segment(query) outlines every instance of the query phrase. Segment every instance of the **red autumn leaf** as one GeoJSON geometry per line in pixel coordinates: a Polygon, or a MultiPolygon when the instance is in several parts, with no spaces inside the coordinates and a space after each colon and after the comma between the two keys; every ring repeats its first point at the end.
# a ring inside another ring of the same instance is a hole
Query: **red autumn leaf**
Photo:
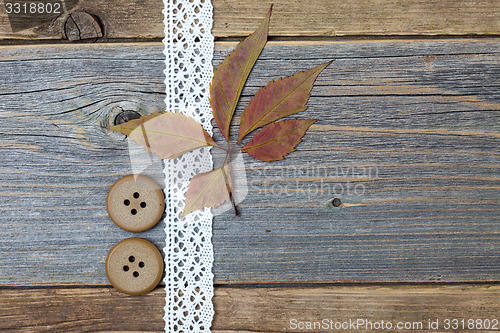
{"type": "Polygon", "coordinates": [[[242,149],[252,156],[262,161],[271,161],[282,160],[288,154],[294,151],[296,146],[300,143],[302,138],[307,130],[316,120],[312,119],[290,119],[269,124],[257,133],[242,149]]]}
{"type": "Polygon", "coordinates": [[[185,207],[183,213],[183,217],[192,212],[207,207],[217,207],[230,200],[230,186],[229,169],[228,164],[224,164],[223,166],[208,172],[198,174],[194,176],[189,185],[186,195],[185,207]]]}
{"type": "Polygon", "coordinates": [[[292,76],[275,81],[271,81],[267,86],[260,89],[252,99],[243,112],[241,117],[238,141],[254,130],[284,117],[303,111],[307,108],[306,104],[310,96],[310,92],[317,77],[332,61],[311,69],[298,73],[292,76]]]}
{"type": "Polygon", "coordinates": [[[171,159],[179,157],[185,153],[204,146],[218,146],[210,136],[197,121],[183,114],[166,112],[167,113],[156,113],[144,116],[119,125],[111,126],[106,128],[122,133],[133,139],[139,144],[145,147],[153,153],[164,159],[171,159]]]}
{"type": "Polygon", "coordinates": [[[272,6],[266,17],[256,31],[248,37],[242,42],[238,44],[234,51],[228,56],[224,60],[215,71],[210,88],[210,103],[213,115],[222,134],[229,142],[229,127],[242,90],[247,79],[255,63],[267,41],[270,17],[272,9],[272,6]]]}

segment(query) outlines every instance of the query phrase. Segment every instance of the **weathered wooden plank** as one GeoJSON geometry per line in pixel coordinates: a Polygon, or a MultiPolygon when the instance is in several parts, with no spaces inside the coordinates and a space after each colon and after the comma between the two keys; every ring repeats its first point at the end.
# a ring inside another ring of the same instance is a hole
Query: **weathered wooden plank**
{"type": "MultiPolygon", "coordinates": [[[[274,6],[274,13],[271,26],[271,36],[308,36],[315,37],[370,35],[376,36],[387,35],[445,35],[500,34],[500,4],[494,0],[466,1],[442,0],[411,1],[401,0],[336,1],[326,0],[304,0],[298,1],[276,0],[247,1],[227,0],[213,0],[214,12],[214,25],[213,32],[216,37],[244,36],[252,32],[272,2],[274,6]]],[[[162,8],[163,4],[161,0],[144,2],[129,0],[99,0],[89,1],[81,0],[71,11],[82,10],[97,16],[102,24],[105,38],[163,38],[162,8]]],[[[64,39],[64,25],[68,17],[67,13],[36,27],[13,32],[3,2],[0,6],[0,39],[64,39]]]]}
{"type": "MultiPolygon", "coordinates": [[[[292,281],[498,281],[499,272],[499,142],[499,42],[495,40],[399,41],[298,44],[270,43],[251,75],[239,112],[257,88],[272,78],[308,68],[333,58],[338,59],[319,77],[306,112],[299,116],[320,118],[298,149],[284,161],[267,164],[246,157],[249,195],[241,205],[242,216],[236,219],[230,211],[214,219],[215,281],[221,283],[292,281]],[[333,197],[339,197],[344,205],[332,209],[325,203],[333,197]]],[[[145,113],[163,109],[163,57],[160,44],[111,44],[107,45],[4,47],[0,53],[1,129],[0,144],[0,283],[9,285],[44,284],[107,284],[103,263],[108,249],[119,240],[132,236],[113,225],[106,214],[105,199],[109,186],[121,176],[131,172],[126,141],[99,127],[108,124],[123,107],[145,113]]],[[[164,246],[163,223],[141,235],[164,246]]],[[[219,44],[216,62],[235,44],[219,44]]],[[[161,172],[150,171],[161,178],[161,172]]]]}
{"type": "MultiPolygon", "coordinates": [[[[343,323],[360,319],[376,323],[391,323],[395,329],[367,329],[360,324],[359,329],[344,331],[382,332],[400,332],[405,330],[396,328],[399,323],[413,326],[408,331],[423,331],[418,329],[421,324],[425,331],[444,331],[445,319],[465,319],[466,326],[468,319],[498,319],[500,312],[500,287],[493,285],[466,285],[444,286],[421,285],[417,286],[330,286],[298,287],[272,287],[266,288],[244,287],[234,288],[216,287],[214,299],[215,315],[212,332],[294,332],[307,331],[298,328],[299,322],[320,322],[324,320],[343,323]],[[439,320],[439,330],[428,330],[429,320],[439,320]]],[[[107,332],[111,331],[128,332],[163,332],[163,321],[164,291],[159,289],[149,294],[138,297],[126,296],[111,288],[41,289],[0,289],[0,330],[11,332],[107,332]],[[137,309],[141,309],[141,315],[137,316],[137,309]]],[[[482,330],[471,329],[460,327],[452,332],[495,332],[499,329],[482,330]]],[[[334,328],[322,331],[341,331],[334,328]]]]}

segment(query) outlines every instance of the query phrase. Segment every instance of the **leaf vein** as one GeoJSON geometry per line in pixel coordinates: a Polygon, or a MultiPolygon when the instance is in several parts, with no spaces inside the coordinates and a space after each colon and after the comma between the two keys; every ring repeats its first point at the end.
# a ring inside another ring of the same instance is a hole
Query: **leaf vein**
{"type": "Polygon", "coordinates": [[[247,130],[244,136],[251,132],[260,126],[257,126],[265,117],[274,111],[283,101],[289,97],[307,80],[312,76],[315,74],[312,74],[308,76],[298,85],[293,89],[286,95],[271,107],[270,110],[262,115],[255,124],[256,125],[252,126],[249,130],[247,130]]]}

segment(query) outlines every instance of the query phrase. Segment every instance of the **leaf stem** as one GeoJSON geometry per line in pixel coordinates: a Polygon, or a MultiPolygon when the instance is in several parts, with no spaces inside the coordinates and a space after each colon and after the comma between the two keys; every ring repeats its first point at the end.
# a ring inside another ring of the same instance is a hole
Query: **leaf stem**
{"type": "Polygon", "coordinates": [[[228,149],[222,147],[216,144],[214,145],[212,144],[209,146],[217,148],[226,152],[227,153],[228,153],[228,149]]]}
{"type": "Polygon", "coordinates": [[[241,215],[236,204],[234,200],[234,197],[232,192],[229,193],[231,201],[232,202],[235,213],[236,218],[237,217],[241,215]]]}
{"type": "Polygon", "coordinates": [[[229,167],[228,169],[230,174],[229,177],[229,183],[230,189],[231,189],[229,193],[232,204],[235,211],[235,216],[240,216],[240,214],[235,202],[234,195],[233,190],[232,192],[233,186],[233,180],[232,173],[233,175],[232,161],[232,157],[233,149],[231,149],[228,142],[228,148],[230,148],[229,152],[228,151],[229,163],[229,167]]]}
{"type": "Polygon", "coordinates": [[[235,153],[236,151],[236,147],[238,143],[237,141],[233,146],[229,146],[229,143],[228,146],[228,150],[229,148],[228,154],[235,153]]]}
{"type": "Polygon", "coordinates": [[[230,174],[229,176],[230,181],[228,181],[224,166],[228,160],[228,156],[229,156],[229,160],[228,169],[229,173],[231,173],[231,169],[230,154],[229,152],[226,156],[222,166],[222,170],[227,190],[232,204],[235,212],[235,216],[240,216],[240,213],[236,205],[233,194],[231,189],[232,187],[232,178],[230,174]]]}

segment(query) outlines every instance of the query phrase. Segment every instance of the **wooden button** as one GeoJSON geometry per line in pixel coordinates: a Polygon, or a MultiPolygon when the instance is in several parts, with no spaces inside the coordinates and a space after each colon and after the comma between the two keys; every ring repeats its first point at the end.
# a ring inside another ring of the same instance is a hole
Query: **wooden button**
{"type": "Polygon", "coordinates": [[[146,240],[141,238],[130,238],[121,241],[114,246],[108,253],[105,264],[106,272],[109,281],[115,288],[121,292],[132,295],[141,295],[149,292],[157,286],[162,277],[164,268],[163,259],[158,249],[153,244],[146,240]]]}
{"type": "Polygon", "coordinates": [[[123,229],[135,233],[147,230],[156,225],[162,216],[165,208],[165,203],[162,189],[153,180],[148,177],[140,175],[128,175],[123,177],[113,184],[108,193],[107,200],[107,209],[110,217],[114,223],[123,229]]]}

